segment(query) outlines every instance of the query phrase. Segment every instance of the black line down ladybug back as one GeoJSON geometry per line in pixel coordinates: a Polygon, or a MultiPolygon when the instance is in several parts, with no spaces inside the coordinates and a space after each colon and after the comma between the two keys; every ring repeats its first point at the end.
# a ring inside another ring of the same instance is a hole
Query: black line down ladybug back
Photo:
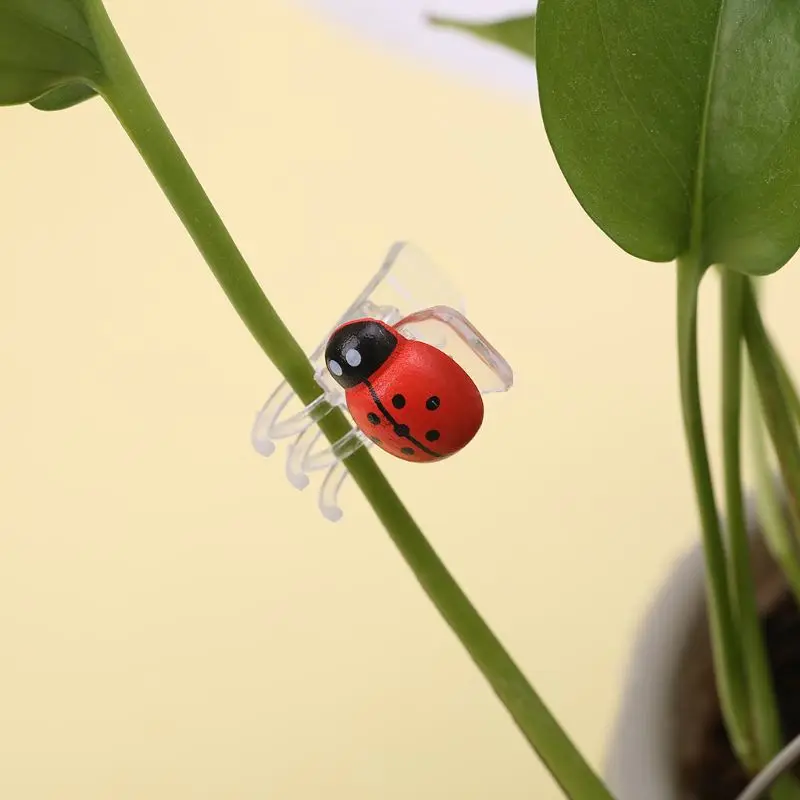
{"type": "Polygon", "coordinates": [[[258,413],[251,432],[251,441],[260,455],[271,456],[277,441],[291,439],[286,460],[286,477],[297,490],[307,487],[314,472],[322,472],[317,503],[324,517],[335,522],[343,516],[337,497],[350,474],[349,457],[361,448],[376,445],[404,461],[426,462],[444,459],[468,445],[483,425],[484,403],[489,395],[507,392],[513,385],[513,371],[506,360],[465,315],[463,295],[426,255],[410,242],[393,243],[381,264],[308,357],[321,392],[304,405],[286,379],[277,386],[258,413]],[[319,424],[328,414],[347,406],[355,426],[334,441],[327,441],[319,424]]]}
{"type": "Polygon", "coordinates": [[[357,426],[383,450],[406,461],[425,462],[441,460],[459,451],[473,439],[483,423],[484,407],[481,392],[464,369],[449,356],[434,346],[405,337],[395,328],[372,318],[351,320],[337,328],[329,339],[325,352],[325,364],[336,382],[344,389],[347,406],[357,426]]]}

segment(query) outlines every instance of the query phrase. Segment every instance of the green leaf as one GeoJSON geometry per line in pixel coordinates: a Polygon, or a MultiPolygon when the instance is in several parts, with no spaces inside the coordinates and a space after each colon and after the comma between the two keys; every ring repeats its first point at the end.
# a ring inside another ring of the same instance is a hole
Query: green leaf
{"type": "Polygon", "coordinates": [[[34,108],[44,111],[54,111],[66,109],[96,96],[97,92],[91,87],[85,84],[77,83],[72,83],[52,90],[31,103],[34,108]]]}
{"type": "Polygon", "coordinates": [[[535,13],[525,15],[507,18],[489,22],[471,22],[438,16],[428,16],[428,22],[435,27],[460,31],[517,52],[531,59],[535,59],[536,27],[535,13]]]}
{"type": "Polygon", "coordinates": [[[541,0],[537,14],[537,72],[543,120],[557,161],[579,202],[604,232],[630,254],[650,261],[670,261],[693,246],[707,263],[719,263],[750,274],[766,274],[781,268],[800,245],[800,3],[784,0],[639,0],[541,0]]]}
{"type": "Polygon", "coordinates": [[[71,106],[94,95],[92,84],[102,76],[101,64],[84,11],[82,0],[0,0],[0,106],[30,103],[43,110],[54,110],[71,106]]]}

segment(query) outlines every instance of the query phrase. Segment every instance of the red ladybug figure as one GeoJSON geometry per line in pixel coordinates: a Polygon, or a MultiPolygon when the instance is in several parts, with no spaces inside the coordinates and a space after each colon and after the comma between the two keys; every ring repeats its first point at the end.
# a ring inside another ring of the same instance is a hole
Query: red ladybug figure
{"type": "Polygon", "coordinates": [[[326,347],[325,360],[328,370],[344,390],[347,406],[358,427],[385,451],[406,461],[425,462],[440,460],[459,451],[473,439],[482,424],[484,408],[481,392],[463,368],[445,353],[429,344],[406,338],[396,329],[375,319],[363,318],[345,323],[333,332],[326,347]]]}

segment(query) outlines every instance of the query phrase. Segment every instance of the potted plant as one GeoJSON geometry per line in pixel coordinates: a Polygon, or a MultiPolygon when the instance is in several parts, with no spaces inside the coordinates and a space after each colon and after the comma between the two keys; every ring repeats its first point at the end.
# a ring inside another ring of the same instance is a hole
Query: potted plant
{"type": "MultiPolygon", "coordinates": [[[[793,653],[800,630],[800,532],[797,495],[799,401],[794,383],[767,332],[757,301],[757,283],[784,265],[798,248],[798,220],[793,217],[782,245],[770,237],[771,214],[760,199],[769,196],[773,173],[765,162],[755,169],[736,152],[746,139],[756,160],[759,149],[770,150],[771,104],[782,102],[770,75],[779,62],[754,68],[751,55],[764,49],[777,57],[776,41],[793,35],[788,19],[771,19],[765,7],[757,11],[758,25],[724,8],[694,9],[682,19],[678,6],[644,10],[589,3],[542,0],[537,12],[480,22],[431,17],[433,25],[466,32],[537,60],[542,116],[555,156],[578,201],[602,229],[625,251],[646,261],[677,261],[678,360],[685,429],[700,513],[702,544],[678,564],[646,616],[634,652],[605,770],[608,787],[620,798],[646,797],[657,800],[733,798],[746,789],[751,778],[800,733],[795,697],[800,661],[793,653]],[[725,525],[720,516],[707,455],[696,364],[697,290],[713,266],[720,284],[721,312],[725,525]],[[746,507],[743,488],[742,417],[746,399],[756,485],[752,503],[746,507]],[[661,169],[682,187],[669,200],[663,183],[652,179],[661,169]],[[739,93],[743,82],[765,87],[753,106],[739,93]],[[684,97],[670,109],[666,97],[688,89],[695,78],[696,102],[684,97]],[[773,483],[770,445],[779,459],[781,481],[773,483]],[[630,206],[629,197],[644,201],[645,206],[630,206]],[[765,31],[778,38],[764,44],[765,31]]],[[[788,776],[773,789],[774,797],[797,797],[798,785],[788,776]]]]}
{"type": "MultiPolygon", "coordinates": [[[[676,262],[677,366],[689,459],[698,502],[702,547],[681,565],[656,606],[637,649],[617,737],[603,778],[587,762],[453,578],[367,450],[362,448],[346,459],[347,467],[419,582],[567,797],[577,800],[726,797],[771,770],[795,730],[792,647],[800,586],[800,399],[760,312],[759,289],[767,277],[783,267],[800,246],[800,125],[796,121],[800,7],[761,1],[744,7],[725,2],[626,4],[604,0],[542,0],[537,12],[480,25],[437,19],[434,24],[458,27],[535,59],[542,118],[556,159],[575,197],[600,228],[628,254],[647,262],[676,262]],[[718,486],[709,466],[697,366],[698,289],[705,279],[719,282],[722,311],[723,478],[718,486]],[[753,508],[746,508],[743,474],[743,412],[756,477],[753,508]],[[780,481],[773,481],[773,455],[780,481]]],[[[60,111],[89,100],[104,101],[126,131],[248,329],[303,402],[310,403],[321,394],[307,358],[259,286],[141,80],[101,0],[0,0],[0,105],[29,103],[41,111],[60,111]]],[[[776,800],[800,800],[800,779],[785,772],[769,790],[776,800]]],[[[336,411],[318,422],[332,443],[350,430],[346,416],[336,411]]]]}

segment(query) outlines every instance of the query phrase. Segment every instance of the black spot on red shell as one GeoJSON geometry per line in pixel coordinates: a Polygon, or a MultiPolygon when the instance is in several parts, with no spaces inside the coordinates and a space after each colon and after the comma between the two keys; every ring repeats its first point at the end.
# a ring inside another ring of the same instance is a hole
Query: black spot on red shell
{"type": "Polygon", "coordinates": [[[426,440],[430,442],[434,442],[440,438],[440,431],[433,429],[426,432],[425,435],[426,440]]]}
{"type": "Polygon", "coordinates": [[[428,410],[433,411],[439,408],[441,403],[439,396],[432,396],[427,399],[426,403],[426,407],[428,410]]]}
{"type": "Polygon", "coordinates": [[[395,394],[392,398],[391,402],[395,409],[402,409],[406,405],[406,401],[405,397],[401,394],[395,394]]]}
{"type": "Polygon", "coordinates": [[[408,455],[413,455],[415,451],[414,450],[413,448],[409,447],[403,447],[401,451],[403,454],[408,455]]]}
{"type": "Polygon", "coordinates": [[[410,432],[409,426],[403,424],[399,424],[394,427],[394,431],[398,436],[403,437],[407,437],[410,432]]]}
{"type": "Polygon", "coordinates": [[[370,412],[367,416],[368,421],[374,425],[379,424],[380,420],[379,416],[375,413],[374,412],[370,412]]]}

